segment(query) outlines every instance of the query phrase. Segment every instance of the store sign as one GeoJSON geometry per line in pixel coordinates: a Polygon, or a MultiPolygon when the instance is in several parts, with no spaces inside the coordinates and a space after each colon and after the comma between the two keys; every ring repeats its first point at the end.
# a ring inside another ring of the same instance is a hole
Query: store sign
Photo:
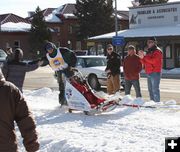
{"type": "Polygon", "coordinates": [[[147,27],[157,26],[172,25],[180,24],[180,20],[178,20],[178,19],[180,15],[180,3],[178,2],[176,3],[169,4],[171,3],[169,3],[160,5],[156,5],[146,6],[134,8],[130,8],[129,19],[130,24],[130,28],[147,27]]]}

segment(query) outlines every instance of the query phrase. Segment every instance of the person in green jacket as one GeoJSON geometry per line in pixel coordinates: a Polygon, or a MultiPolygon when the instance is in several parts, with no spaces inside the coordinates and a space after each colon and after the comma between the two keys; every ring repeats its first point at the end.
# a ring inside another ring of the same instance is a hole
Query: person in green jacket
{"type": "Polygon", "coordinates": [[[44,59],[44,65],[45,65],[49,64],[52,69],[54,70],[57,77],[58,82],[59,86],[59,92],[60,90],[59,97],[59,104],[60,102],[61,106],[63,105],[67,105],[67,102],[65,98],[65,77],[69,78],[70,77],[74,75],[74,72],[70,69],[73,67],[75,67],[77,59],[75,53],[71,50],[65,47],[61,47],[57,48],[54,43],[48,41],[45,45],[46,56],[44,59]]]}

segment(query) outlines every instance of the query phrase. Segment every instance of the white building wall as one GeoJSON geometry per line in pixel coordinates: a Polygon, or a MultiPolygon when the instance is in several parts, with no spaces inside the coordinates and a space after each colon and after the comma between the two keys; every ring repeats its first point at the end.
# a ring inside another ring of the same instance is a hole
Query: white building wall
{"type": "Polygon", "coordinates": [[[149,6],[149,5],[141,7],[135,7],[129,8],[129,22],[130,28],[139,28],[148,27],[165,26],[169,26],[176,25],[180,24],[180,2],[175,2],[173,3],[165,3],[165,4],[149,6]]]}

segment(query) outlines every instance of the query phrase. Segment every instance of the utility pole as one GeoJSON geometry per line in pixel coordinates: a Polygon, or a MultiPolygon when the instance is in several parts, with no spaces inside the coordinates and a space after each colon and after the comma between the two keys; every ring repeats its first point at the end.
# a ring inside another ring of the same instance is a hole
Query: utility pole
{"type": "Polygon", "coordinates": [[[117,18],[117,0],[115,0],[115,31],[116,35],[115,36],[119,35],[118,34],[117,32],[118,28],[117,23],[118,25],[117,18]]]}
{"type": "MultiPolygon", "coordinates": [[[[117,0],[115,0],[115,35],[117,38],[118,34],[118,26],[117,23],[118,25],[117,14],[117,0]]],[[[118,46],[116,44],[116,53],[118,50],[118,46]]]]}
{"type": "Polygon", "coordinates": [[[0,33],[1,31],[1,15],[0,17],[0,33]]]}
{"type": "MultiPolygon", "coordinates": [[[[2,23],[1,18],[1,14],[0,17],[0,39],[1,37],[1,21],[2,23]]],[[[0,49],[2,47],[0,42],[0,49]]]]}

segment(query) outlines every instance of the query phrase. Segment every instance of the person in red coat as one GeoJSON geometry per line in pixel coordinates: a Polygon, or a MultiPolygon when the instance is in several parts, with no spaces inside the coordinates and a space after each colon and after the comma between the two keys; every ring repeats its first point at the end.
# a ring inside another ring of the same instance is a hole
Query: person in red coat
{"type": "Polygon", "coordinates": [[[139,51],[139,57],[141,58],[141,62],[143,63],[145,70],[145,71],[147,75],[148,89],[150,97],[150,100],[152,100],[156,102],[160,102],[160,90],[159,88],[161,76],[163,55],[161,49],[157,47],[157,42],[155,37],[151,37],[147,40],[147,44],[148,50],[146,54],[146,56],[143,51],[139,51]]]}
{"type": "Polygon", "coordinates": [[[140,76],[140,72],[142,69],[142,64],[139,57],[136,53],[136,50],[134,46],[133,45],[129,45],[128,48],[128,54],[125,58],[123,64],[124,73],[125,79],[125,95],[131,94],[130,93],[131,87],[133,86],[135,90],[136,94],[137,99],[138,97],[142,97],[141,93],[139,80],[140,76]]]}

